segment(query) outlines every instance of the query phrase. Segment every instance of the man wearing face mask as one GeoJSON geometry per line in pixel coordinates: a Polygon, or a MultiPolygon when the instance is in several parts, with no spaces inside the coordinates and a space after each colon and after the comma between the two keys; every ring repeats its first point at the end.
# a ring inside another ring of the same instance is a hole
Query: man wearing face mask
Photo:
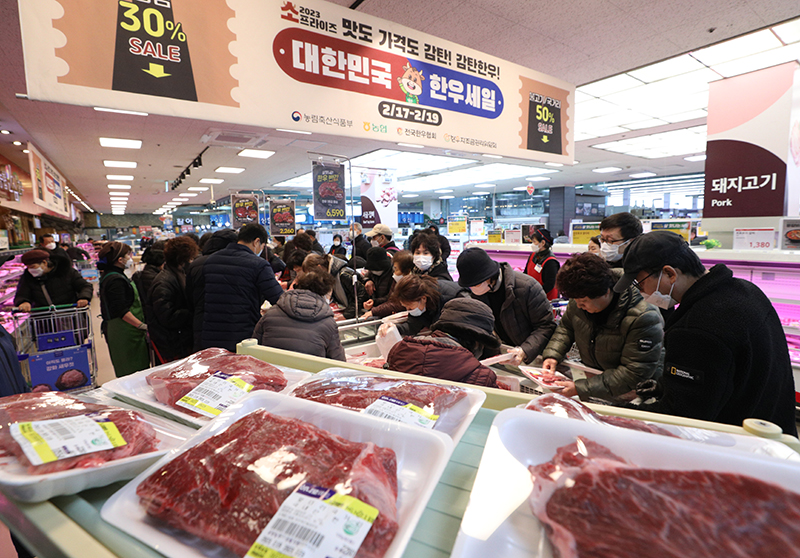
{"type": "Polygon", "coordinates": [[[531,277],[515,271],[506,263],[498,263],[492,260],[485,251],[479,248],[469,248],[461,252],[457,260],[457,267],[459,274],[458,284],[471,290],[473,296],[491,308],[495,319],[495,331],[502,342],[515,347],[508,351],[514,355],[513,364],[530,363],[542,352],[556,327],[551,306],[540,284],[531,277]]]}
{"type": "Polygon", "coordinates": [[[741,426],[744,419],[753,418],[770,421],[781,427],[785,433],[796,436],[794,380],[784,332],[778,316],[770,301],[756,285],[734,277],[730,269],[721,263],[707,270],[682,236],[666,231],[655,231],[636,238],[627,249],[623,263],[625,273],[613,289],[620,293],[632,285],[637,286],[647,301],[662,308],[679,305],[666,324],[665,339],[665,366],[655,402],[643,404],[640,408],[644,410],[741,426]]]}
{"type": "Polygon", "coordinates": [[[366,237],[369,239],[373,247],[381,247],[391,254],[400,250],[393,241],[391,228],[384,224],[380,223],[373,227],[373,229],[366,233],[366,237]]]}
{"type": "Polygon", "coordinates": [[[643,230],[641,222],[637,217],[627,212],[621,212],[604,218],[600,224],[601,254],[604,259],[614,268],[618,268],[622,267],[622,258],[625,250],[632,240],[642,234],[643,230]]]}
{"type": "Polygon", "coordinates": [[[79,307],[86,307],[92,297],[92,287],[78,272],[62,259],[54,258],[45,250],[33,249],[22,255],[21,260],[26,269],[19,281],[14,301],[14,305],[24,312],[29,312],[31,308],[46,307],[53,305],[75,304],[79,307]]]}
{"type": "Polygon", "coordinates": [[[429,275],[436,278],[441,278],[452,282],[452,278],[448,271],[446,263],[441,256],[439,238],[427,230],[423,230],[414,236],[410,246],[413,256],[414,268],[413,273],[423,275],[429,275]]]}
{"type": "Polygon", "coordinates": [[[53,235],[47,234],[41,236],[39,249],[47,251],[50,255],[52,260],[66,261],[67,265],[71,265],[71,258],[64,249],[58,246],[53,235]]]}
{"type": "Polygon", "coordinates": [[[365,301],[363,306],[366,311],[370,310],[375,306],[383,304],[388,301],[389,295],[395,282],[392,276],[392,259],[387,253],[385,249],[378,247],[372,247],[368,250],[365,268],[370,272],[366,282],[365,287],[371,296],[370,300],[365,301]]]}

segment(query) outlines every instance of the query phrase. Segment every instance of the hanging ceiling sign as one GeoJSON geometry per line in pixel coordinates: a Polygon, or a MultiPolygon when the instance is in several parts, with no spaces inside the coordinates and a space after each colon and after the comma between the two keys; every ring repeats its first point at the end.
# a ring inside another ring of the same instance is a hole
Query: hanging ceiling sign
{"type": "Polygon", "coordinates": [[[65,189],[66,181],[52,163],[42,155],[40,151],[28,142],[27,147],[33,193],[33,199],[34,203],[65,217],[70,215],[67,203],[65,189]]]}
{"type": "Polygon", "coordinates": [[[85,9],[86,0],[27,0],[19,5],[29,98],[38,100],[111,108],[396,142],[405,141],[429,146],[571,164],[574,153],[573,131],[574,86],[546,75],[403,26],[322,1],[203,0],[203,10],[196,9],[196,0],[125,0],[93,3],[91,10],[85,9]],[[86,30],[91,29],[92,41],[86,41],[86,30]]]}

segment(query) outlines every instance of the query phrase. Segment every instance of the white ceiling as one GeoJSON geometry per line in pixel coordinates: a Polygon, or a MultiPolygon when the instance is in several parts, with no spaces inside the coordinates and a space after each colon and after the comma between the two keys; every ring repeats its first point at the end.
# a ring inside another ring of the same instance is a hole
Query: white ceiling
{"type": "MultiPolygon", "coordinates": [[[[0,5],[0,127],[14,132],[0,137],[0,153],[26,169],[27,157],[10,141],[32,141],[57,165],[82,198],[99,211],[110,211],[106,174],[134,174],[127,213],[151,212],[205,177],[225,178],[225,183],[215,187],[216,198],[227,194],[228,189],[268,189],[277,183],[308,172],[311,150],[353,158],[379,148],[398,149],[397,145],[318,134],[301,136],[269,129],[152,115],[146,117],[101,113],[89,108],[23,100],[14,95],[26,92],[17,6],[15,0],[1,0],[0,5]],[[238,148],[213,146],[203,155],[203,166],[188,177],[177,191],[164,193],[164,180],[171,181],[207,146],[201,139],[212,130],[238,131],[266,137],[261,148],[277,151],[266,161],[237,157],[238,148]],[[98,137],[143,139],[143,148],[137,151],[99,147],[98,137]],[[103,159],[137,160],[140,166],[131,173],[124,169],[105,169],[103,159]],[[218,175],[213,172],[217,166],[247,167],[245,172],[237,175],[218,175]]],[[[556,4],[526,0],[365,0],[356,10],[417,29],[579,85],[586,84],[800,16],[799,0],[591,0],[564,0],[556,4]]],[[[592,148],[597,139],[577,143],[575,167],[560,169],[545,186],[556,186],[620,180],[632,173],[651,171],[663,176],[703,171],[703,162],[687,163],[682,156],[649,159],[592,148]],[[615,174],[597,175],[590,169],[612,166],[623,169],[615,174]]],[[[602,144],[662,132],[705,125],[705,117],[602,138],[602,144]]],[[[525,183],[524,178],[500,182],[498,189],[507,189],[525,183]]],[[[210,191],[193,199],[197,202],[208,202],[210,191]]],[[[421,152],[444,155],[441,149],[426,148],[421,152]]],[[[472,153],[459,153],[469,159],[482,159],[472,153]]],[[[528,166],[546,168],[540,163],[518,162],[528,166]]],[[[340,5],[351,5],[351,0],[333,0],[340,5]]]]}

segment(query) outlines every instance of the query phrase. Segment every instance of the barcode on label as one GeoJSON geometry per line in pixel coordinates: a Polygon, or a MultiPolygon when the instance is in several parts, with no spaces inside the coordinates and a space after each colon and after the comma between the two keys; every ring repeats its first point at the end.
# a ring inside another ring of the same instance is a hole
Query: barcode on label
{"type": "Polygon", "coordinates": [[[63,441],[70,440],[75,438],[74,434],[67,428],[55,422],[50,423],[50,427],[63,441]]]}
{"type": "Polygon", "coordinates": [[[381,418],[384,418],[396,421],[400,420],[396,415],[383,412],[377,409],[371,408],[366,408],[364,413],[381,418]]]}
{"type": "Polygon", "coordinates": [[[293,522],[282,519],[277,519],[269,528],[283,533],[289,536],[294,537],[315,547],[318,549],[325,536],[313,530],[293,522]]]}
{"type": "Polygon", "coordinates": [[[219,393],[205,388],[200,387],[196,387],[193,391],[194,391],[196,395],[202,395],[207,397],[212,400],[217,401],[223,397],[219,393]]]}

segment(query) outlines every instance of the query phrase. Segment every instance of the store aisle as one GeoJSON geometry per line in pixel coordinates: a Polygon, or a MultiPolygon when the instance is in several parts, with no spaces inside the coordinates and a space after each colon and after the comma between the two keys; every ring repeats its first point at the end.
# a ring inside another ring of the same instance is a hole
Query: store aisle
{"type": "Polygon", "coordinates": [[[98,386],[115,378],[114,370],[111,361],[107,343],[102,335],[101,326],[102,320],[100,316],[100,301],[97,288],[95,284],[95,293],[91,303],[91,312],[92,324],[95,346],[95,353],[97,364],[97,378],[98,386]]]}

